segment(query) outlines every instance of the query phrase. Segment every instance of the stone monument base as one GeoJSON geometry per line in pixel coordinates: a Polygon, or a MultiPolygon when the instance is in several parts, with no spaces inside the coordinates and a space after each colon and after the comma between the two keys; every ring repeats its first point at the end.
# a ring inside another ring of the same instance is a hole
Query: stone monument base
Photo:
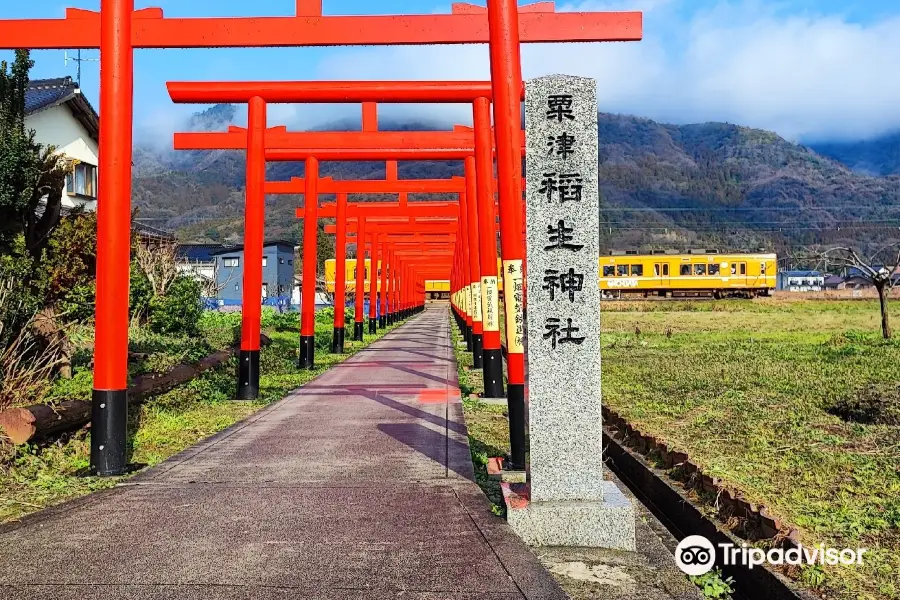
{"type": "Polygon", "coordinates": [[[635,528],[635,512],[633,504],[612,482],[607,481],[602,484],[604,498],[600,501],[554,501],[530,502],[528,484],[501,484],[507,508],[507,522],[524,542],[532,546],[576,546],[617,549],[631,551],[636,551],[635,528]]]}

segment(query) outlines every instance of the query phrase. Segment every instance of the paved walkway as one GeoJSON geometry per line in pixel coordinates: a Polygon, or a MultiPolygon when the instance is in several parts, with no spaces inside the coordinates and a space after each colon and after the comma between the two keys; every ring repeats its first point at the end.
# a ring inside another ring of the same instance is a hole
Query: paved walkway
{"type": "Polygon", "coordinates": [[[297,598],[319,600],[356,599],[465,600],[554,599],[566,596],[504,522],[490,513],[488,502],[474,482],[453,357],[446,305],[436,305],[278,403],[118,487],[33,515],[14,525],[0,528],[0,599],[52,600],[297,598]]]}

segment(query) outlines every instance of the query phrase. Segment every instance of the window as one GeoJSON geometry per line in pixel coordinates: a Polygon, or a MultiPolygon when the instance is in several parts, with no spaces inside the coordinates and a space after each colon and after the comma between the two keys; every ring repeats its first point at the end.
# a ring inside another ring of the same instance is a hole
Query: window
{"type": "Polygon", "coordinates": [[[279,264],[283,264],[285,263],[285,259],[283,258],[279,258],[279,264]]]}
{"type": "Polygon", "coordinates": [[[746,263],[740,263],[740,274],[742,275],[746,275],[747,270],[746,267],[746,263]]]}
{"type": "Polygon", "coordinates": [[[766,275],[766,272],[767,266],[765,262],[761,262],[760,269],[761,275],[766,275]]]}
{"type": "Polygon", "coordinates": [[[620,277],[628,277],[629,265],[617,265],[616,269],[617,271],[617,276],[620,277]]]}
{"type": "Polygon", "coordinates": [[[643,275],[643,266],[639,264],[635,264],[637,265],[631,265],[631,276],[633,277],[638,276],[638,277],[643,275]]]}
{"type": "Polygon", "coordinates": [[[353,279],[355,280],[357,276],[357,269],[354,265],[353,270],[352,280],[353,279]]]}
{"type": "Polygon", "coordinates": [[[680,275],[683,276],[689,276],[693,273],[691,273],[691,268],[690,264],[682,264],[680,268],[680,275]]]}
{"type": "Polygon", "coordinates": [[[293,259],[288,259],[288,262],[287,260],[288,265],[292,266],[293,264],[293,259]]]}
{"type": "Polygon", "coordinates": [[[262,265],[263,267],[267,267],[267,258],[265,255],[262,260],[262,265]]]}
{"type": "Polygon", "coordinates": [[[240,259],[237,257],[228,257],[223,259],[223,266],[226,268],[235,268],[239,266],[240,259]]]}
{"type": "Polygon", "coordinates": [[[662,265],[663,271],[663,276],[669,276],[669,264],[665,263],[662,265]]]}
{"type": "Polygon", "coordinates": [[[737,273],[737,263],[731,263],[731,275],[736,275],[737,273]]]}
{"type": "Polygon", "coordinates": [[[234,291],[239,291],[239,284],[235,284],[234,289],[236,290],[234,291]]]}
{"type": "Polygon", "coordinates": [[[654,266],[654,276],[658,277],[660,276],[660,272],[661,266],[658,262],[654,266]]]}
{"type": "Polygon", "coordinates": [[[263,282],[262,287],[262,297],[267,299],[268,295],[268,284],[263,282]]]}
{"type": "Polygon", "coordinates": [[[717,264],[712,264],[708,265],[708,274],[712,276],[719,275],[720,271],[720,265],[716,263],[717,264]]]}
{"type": "Polygon", "coordinates": [[[694,268],[695,275],[701,276],[706,275],[706,269],[707,265],[705,264],[696,264],[695,263],[694,268]]]}
{"type": "Polygon", "coordinates": [[[97,167],[84,163],[79,163],[74,166],[72,171],[66,176],[67,193],[71,195],[77,195],[92,198],[96,198],[97,180],[97,167]]]}
{"type": "Polygon", "coordinates": [[[613,277],[615,274],[615,267],[612,265],[606,265],[604,266],[603,267],[603,277],[613,277]]]}

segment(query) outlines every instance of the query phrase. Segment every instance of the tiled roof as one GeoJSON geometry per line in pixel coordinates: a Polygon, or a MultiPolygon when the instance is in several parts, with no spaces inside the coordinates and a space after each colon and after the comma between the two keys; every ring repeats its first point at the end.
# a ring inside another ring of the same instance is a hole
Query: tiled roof
{"type": "Polygon", "coordinates": [[[94,140],[99,140],[99,118],[95,110],[81,92],[77,83],[68,77],[48,79],[31,80],[26,91],[25,108],[26,115],[30,115],[45,109],[62,104],[66,102],[73,115],[85,128],[94,140]]]}
{"type": "Polygon", "coordinates": [[[51,79],[31,80],[26,91],[26,100],[25,109],[27,115],[67,100],[73,96],[78,88],[77,84],[69,77],[51,79]]]}

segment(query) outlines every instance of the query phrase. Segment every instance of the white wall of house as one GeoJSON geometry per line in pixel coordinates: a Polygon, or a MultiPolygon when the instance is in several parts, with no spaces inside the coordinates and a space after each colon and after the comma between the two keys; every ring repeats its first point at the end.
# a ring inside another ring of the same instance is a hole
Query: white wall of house
{"type": "MultiPolygon", "coordinates": [[[[35,130],[35,140],[45,146],[55,146],[58,154],[64,154],[68,157],[95,166],[99,165],[98,157],[99,151],[98,144],[92,139],[87,131],[72,114],[69,108],[64,104],[39,111],[28,116],[25,122],[26,128],[35,130]]],[[[96,210],[96,200],[80,196],[68,194],[64,191],[62,203],[64,207],[71,208],[78,206],[83,206],[89,210],[96,210]]]]}

